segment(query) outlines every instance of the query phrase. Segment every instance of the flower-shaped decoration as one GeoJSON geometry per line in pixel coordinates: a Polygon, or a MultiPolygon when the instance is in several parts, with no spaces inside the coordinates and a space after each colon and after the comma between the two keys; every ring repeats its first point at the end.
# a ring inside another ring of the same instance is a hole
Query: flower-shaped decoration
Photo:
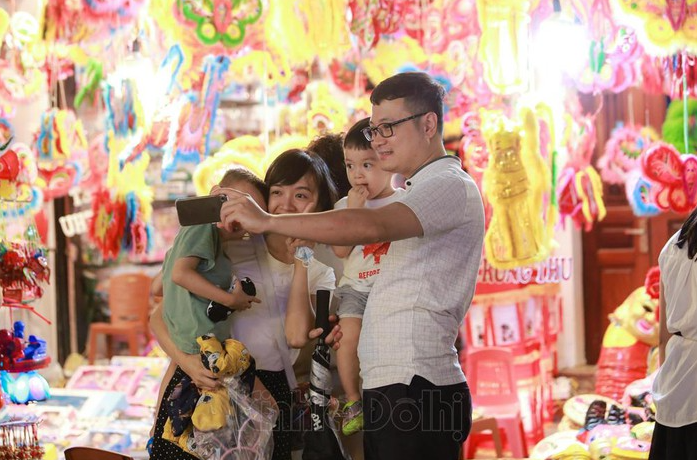
{"type": "Polygon", "coordinates": [[[205,45],[213,45],[219,42],[228,47],[238,46],[244,40],[246,27],[254,23],[262,16],[262,0],[213,0],[209,1],[195,0],[177,0],[177,9],[185,21],[196,23],[196,37],[205,45]]]}

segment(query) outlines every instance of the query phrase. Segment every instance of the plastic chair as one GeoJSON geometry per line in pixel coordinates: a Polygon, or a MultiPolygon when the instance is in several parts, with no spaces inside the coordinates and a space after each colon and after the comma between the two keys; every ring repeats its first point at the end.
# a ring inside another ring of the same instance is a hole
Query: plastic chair
{"type": "MultiPolygon", "coordinates": [[[[496,419],[492,417],[482,417],[472,421],[470,436],[476,433],[490,431],[494,442],[494,446],[496,457],[499,458],[504,456],[502,441],[500,436],[499,429],[496,419]]],[[[462,459],[472,458],[468,457],[467,450],[468,444],[465,443],[462,453],[462,459]]]]}
{"type": "Polygon", "coordinates": [[[69,447],[64,452],[65,460],[134,460],[133,457],[119,453],[101,449],[89,447],[69,447]]]}
{"type": "MultiPolygon", "coordinates": [[[[514,457],[523,458],[528,456],[527,447],[524,434],[516,383],[514,375],[514,357],[511,351],[505,348],[491,347],[477,349],[469,351],[466,360],[466,374],[474,406],[483,409],[483,413],[496,419],[499,428],[504,431],[510,449],[514,457]]],[[[473,458],[476,450],[476,437],[470,436],[465,443],[465,458],[473,458]]]]}
{"type": "Polygon", "coordinates": [[[88,360],[91,365],[95,362],[98,335],[105,335],[107,339],[107,353],[109,358],[113,357],[112,335],[127,336],[130,354],[136,357],[139,353],[139,347],[138,343],[139,335],[143,334],[146,338],[146,344],[150,339],[150,333],[148,319],[150,308],[150,293],[151,277],[141,273],[130,273],[113,276],[110,280],[108,295],[108,303],[111,314],[110,323],[100,322],[90,324],[89,331],[89,347],[88,360]]]}

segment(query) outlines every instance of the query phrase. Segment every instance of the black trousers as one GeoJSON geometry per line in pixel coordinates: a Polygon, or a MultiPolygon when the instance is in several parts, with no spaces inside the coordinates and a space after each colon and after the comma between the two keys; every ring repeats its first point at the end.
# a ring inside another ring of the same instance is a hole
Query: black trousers
{"type": "Polygon", "coordinates": [[[649,460],[697,460],[697,423],[692,424],[677,428],[667,427],[656,422],[654,429],[649,458],[649,460]]]}
{"type": "Polygon", "coordinates": [[[409,385],[395,384],[363,391],[364,419],[364,451],[366,460],[418,460],[429,458],[444,460],[457,460],[462,444],[470,432],[472,407],[470,391],[466,383],[444,386],[438,386],[419,376],[414,376],[409,385]]]}

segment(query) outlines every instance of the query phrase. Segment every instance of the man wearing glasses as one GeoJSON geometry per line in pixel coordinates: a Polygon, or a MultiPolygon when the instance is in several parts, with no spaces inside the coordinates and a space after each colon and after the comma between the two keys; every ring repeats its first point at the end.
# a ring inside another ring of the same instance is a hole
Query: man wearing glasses
{"type": "Polygon", "coordinates": [[[446,154],[442,138],[444,89],[425,73],[411,72],[393,76],[380,83],[371,94],[372,109],[371,124],[363,132],[380,158],[379,168],[406,176],[406,193],[395,202],[380,208],[345,209],[304,215],[270,215],[264,212],[245,194],[231,191],[221,213],[222,223],[229,226],[237,222],[250,231],[280,233],[293,237],[335,245],[351,245],[393,241],[368,300],[359,345],[364,407],[364,447],[366,459],[455,459],[471,425],[471,398],[454,346],[459,327],[473,297],[484,237],[484,215],[481,197],[473,180],[462,170],[459,159],[446,154]]]}

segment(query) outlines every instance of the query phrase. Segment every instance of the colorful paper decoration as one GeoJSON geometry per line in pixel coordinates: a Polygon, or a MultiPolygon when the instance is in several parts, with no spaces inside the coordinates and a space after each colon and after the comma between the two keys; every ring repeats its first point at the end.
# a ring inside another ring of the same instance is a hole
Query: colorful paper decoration
{"type": "Polygon", "coordinates": [[[485,197],[492,207],[492,217],[485,235],[485,251],[488,262],[496,268],[510,268],[528,265],[543,260],[549,255],[550,237],[544,224],[543,196],[550,186],[549,169],[540,154],[539,127],[535,114],[530,108],[522,107],[519,113],[519,121],[513,123],[500,114],[488,114],[489,119],[485,119],[482,130],[489,154],[489,161],[483,176],[483,186],[485,197]]]}
{"type": "Polygon", "coordinates": [[[697,156],[690,154],[681,155],[673,146],[662,142],[656,142],[641,156],[641,165],[643,176],[653,183],[651,191],[653,201],[661,211],[673,211],[679,213],[688,213],[697,206],[697,156]]]}
{"type": "Polygon", "coordinates": [[[359,50],[366,51],[374,47],[380,38],[380,34],[375,19],[378,12],[378,0],[349,0],[348,5],[351,15],[350,29],[352,34],[357,37],[359,50]]]}
{"type": "MultiPolygon", "coordinates": [[[[2,292],[0,297],[3,305],[19,305],[31,302],[42,297],[44,292],[42,284],[49,282],[50,272],[45,250],[40,244],[37,230],[32,224],[22,236],[27,241],[7,243],[4,239],[0,241],[0,286],[2,292]]],[[[17,356],[5,354],[10,363],[20,358],[25,358],[21,345],[17,356]]]]}
{"type": "Polygon", "coordinates": [[[264,23],[265,45],[274,53],[285,57],[291,66],[309,65],[316,58],[328,63],[335,58],[341,58],[350,48],[350,42],[346,17],[346,5],[345,0],[301,0],[293,2],[288,2],[284,0],[270,0],[264,23]]]}
{"type": "Polygon", "coordinates": [[[627,180],[627,174],[632,170],[639,168],[641,154],[652,144],[660,139],[659,135],[651,126],[627,125],[619,123],[613,130],[605,145],[604,154],[599,159],[597,164],[601,176],[604,181],[611,184],[625,184],[627,180]]]}
{"type": "Polygon", "coordinates": [[[183,96],[183,104],[175,123],[170,128],[170,135],[174,134],[176,139],[173,144],[173,148],[164,151],[162,163],[162,177],[165,182],[178,167],[180,163],[188,163],[199,164],[209,153],[209,142],[219,103],[220,92],[222,91],[224,80],[224,75],[228,68],[230,61],[226,56],[210,56],[206,59],[203,71],[203,78],[199,92],[192,92],[183,96]]]}
{"type": "Polygon", "coordinates": [[[111,81],[107,80],[103,85],[102,97],[107,111],[107,131],[113,133],[118,137],[124,137],[132,135],[136,133],[138,127],[142,125],[142,112],[140,109],[136,92],[136,82],[131,78],[118,78],[111,81]]]}
{"type": "Polygon", "coordinates": [[[647,217],[659,214],[661,211],[656,205],[653,200],[653,194],[652,192],[653,184],[642,176],[641,168],[629,171],[626,175],[625,191],[628,201],[634,214],[639,217],[647,217]]]}
{"type": "Polygon", "coordinates": [[[92,203],[92,217],[89,222],[88,237],[107,260],[117,258],[122,250],[138,255],[146,252],[151,245],[152,233],[148,223],[151,217],[153,195],[152,188],[146,184],[145,175],[150,159],[148,154],[144,153],[139,159],[127,163],[121,168],[118,161],[118,152],[112,148],[109,157],[109,166],[106,187],[95,192],[92,203]]]}
{"type": "Polygon", "coordinates": [[[693,0],[612,0],[616,18],[618,22],[628,25],[635,29],[640,40],[647,53],[653,56],[669,56],[679,51],[697,52],[697,6],[693,0]]]}
{"type": "Polygon", "coordinates": [[[62,164],[74,158],[86,157],[87,144],[82,123],[72,110],[52,109],[42,114],[40,131],[37,136],[36,147],[40,165],[53,164],[62,164]]]}
{"type": "Polygon", "coordinates": [[[583,69],[580,75],[576,80],[577,89],[581,92],[592,93],[607,91],[618,93],[635,84],[640,74],[639,69],[640,59],[644,52],[633,31],[625,29],[617,29],[613,35],[603,37],[599,40],[593,40],[590,45],[588,65],[583,69]]]}
{"type": "Polygon", "coordinates": [[[348,121],[345,106],[336,98],[330,93],[328,84],[324,82],[319,82],[312,91],[312,100],[308,114],[308,124],[307,129],[308,137],[312,138],[318,136],[331,132],[341,132],[344,128],[348,121]]]}
{"type": "Polygon", "coordinates": [[[414,39],[408,36],[403,36],[396,39],[388,40],[381,40],[375,47],[372,53],[364,58],[362,62],[363,68],[370,81],[375,82],[379,82],[397,73],[400,68],[407,64],[419,67],[423,64],[425,66],[428,61],[428,56],[418,42],[414,39]]]}
{"type": "Polygon", "coordinates": [[[89,99],[90,103],[94,104],[97,91],[98,91],[103,78],[103,65],[98,61],[94,59],[90,59],[88,62],[84,71],[85,77],[74,99],[74,106],[76,109],[80,107],[85,98],[89,99]]]}
{"type": "Polygon", "coordinates": [[[51,109],[42,115],[40,131],[36,136],[35,147],[39,162],[39,178],[38,185],[42,188],[44,197],[47,201],[67,194],[70,188],[81,180],[81,173],[85,171],[87,162],[87,143],[81,121],[77,119],[74,112],[70,110],[51,109]]]}
{"type": "Polygon", "coordinates": [[[197,38],[205,45],[213,45],[220,42],[227,47],[234,47],[241,44],[245,37],[245,30],[247,26],[254,23],[262,16],[262,0],[214,0],[209,2],[198,0],[177,0],[177,9],[181,14],[184,23],[190,22],[195,24],[197,38]]]}
{"type": "Polygon", "coordinates": [[[119,162],[121,166],[138,158],[146,151],[162,155],[165,151],[170,152],[174,150],[174,146],[180,113],[185,102],[184,98],[170,96],[176,82],[176,78],[180,71],[184,60],[184,55],[181,46],[175,45],[170,48],[157,73],[156,81],[167,83],[153,99],[156,107],[151,120],[148,120],[143,135],[136,135],[131,141],[126,144],[119,155],[119,162]]]}
{"type": "Polygon", "coordinates": [[[420,3],[415,1],[406,1],[403,22],[403,27],[408,35],[417,40],[431,53],[444,53],[452,42],[459,42],[470,36],[479,36],[480,32],[475,3],[468,0],[451,0],[453,1],[420,3]]]}
{"type": "Polygon", "coordinates": [[[479,47],[479,58],[484,67],[484,78],[493,92],[500,94],[511,94],[525,89],[528,84],[528,68],[527,43],[529,32],[531,2],[523,2],[516,0],[476,0],[479,24],[482,32],[479,47]]]}
{"type": "Polygon", "coordinates": [[[557,184],[557,192],[559,207],[559,213],[564,223],[566,218],[571,218],[575,226],[590,231],[594,222],[603,220],[606,214],[606,210],[603,199],[603,191],[601,178],[595,169],[590,164],[596,140],[594,118],[590,116],[583,116],[576,112],[572,115],[567,113],[566,123],[565,143],[569,153],[569,160],[560,172],[557,184]]]}
{"type": "Polygon", "coordinates": [[[24,103],[35,100],[46,89],[45,82],[45,76],[40,69],[33,67],[23,68],[13,63],[6,61],[0,61],[0,96],[15,103],[24,103]]]}
{"type": "Polygon", "coordinates": [[[0,201],[0,219],[8,219],[26,215],[36,212],[40,207],[43,201],[43,194],[36,184],[38,175],[35,155],[28,146],[20,143],[11,144],[9,140],[0,150],[0,201]]]}
{"type": "Polygon", "coordinates": [[[481,128],[481,118],[478,112],[470,112],[465,114],[462,120],[462,132],[463,136],[460,145],[458,153],[465,169],[481,188],[483,175],[488,165],[489,157],[485,139],[483,138],[481,128]]]}
{"type": "Polygon", "coordinates": [[[47,3],[45,17],[45,35],[46,39],[53,42],[84,44],[98,40],[112,38],[124,29],[132,27],[138,14],[145,3],[144,0],[83,0],[79,1],[65,0],[57,0],[47,3]]]}

